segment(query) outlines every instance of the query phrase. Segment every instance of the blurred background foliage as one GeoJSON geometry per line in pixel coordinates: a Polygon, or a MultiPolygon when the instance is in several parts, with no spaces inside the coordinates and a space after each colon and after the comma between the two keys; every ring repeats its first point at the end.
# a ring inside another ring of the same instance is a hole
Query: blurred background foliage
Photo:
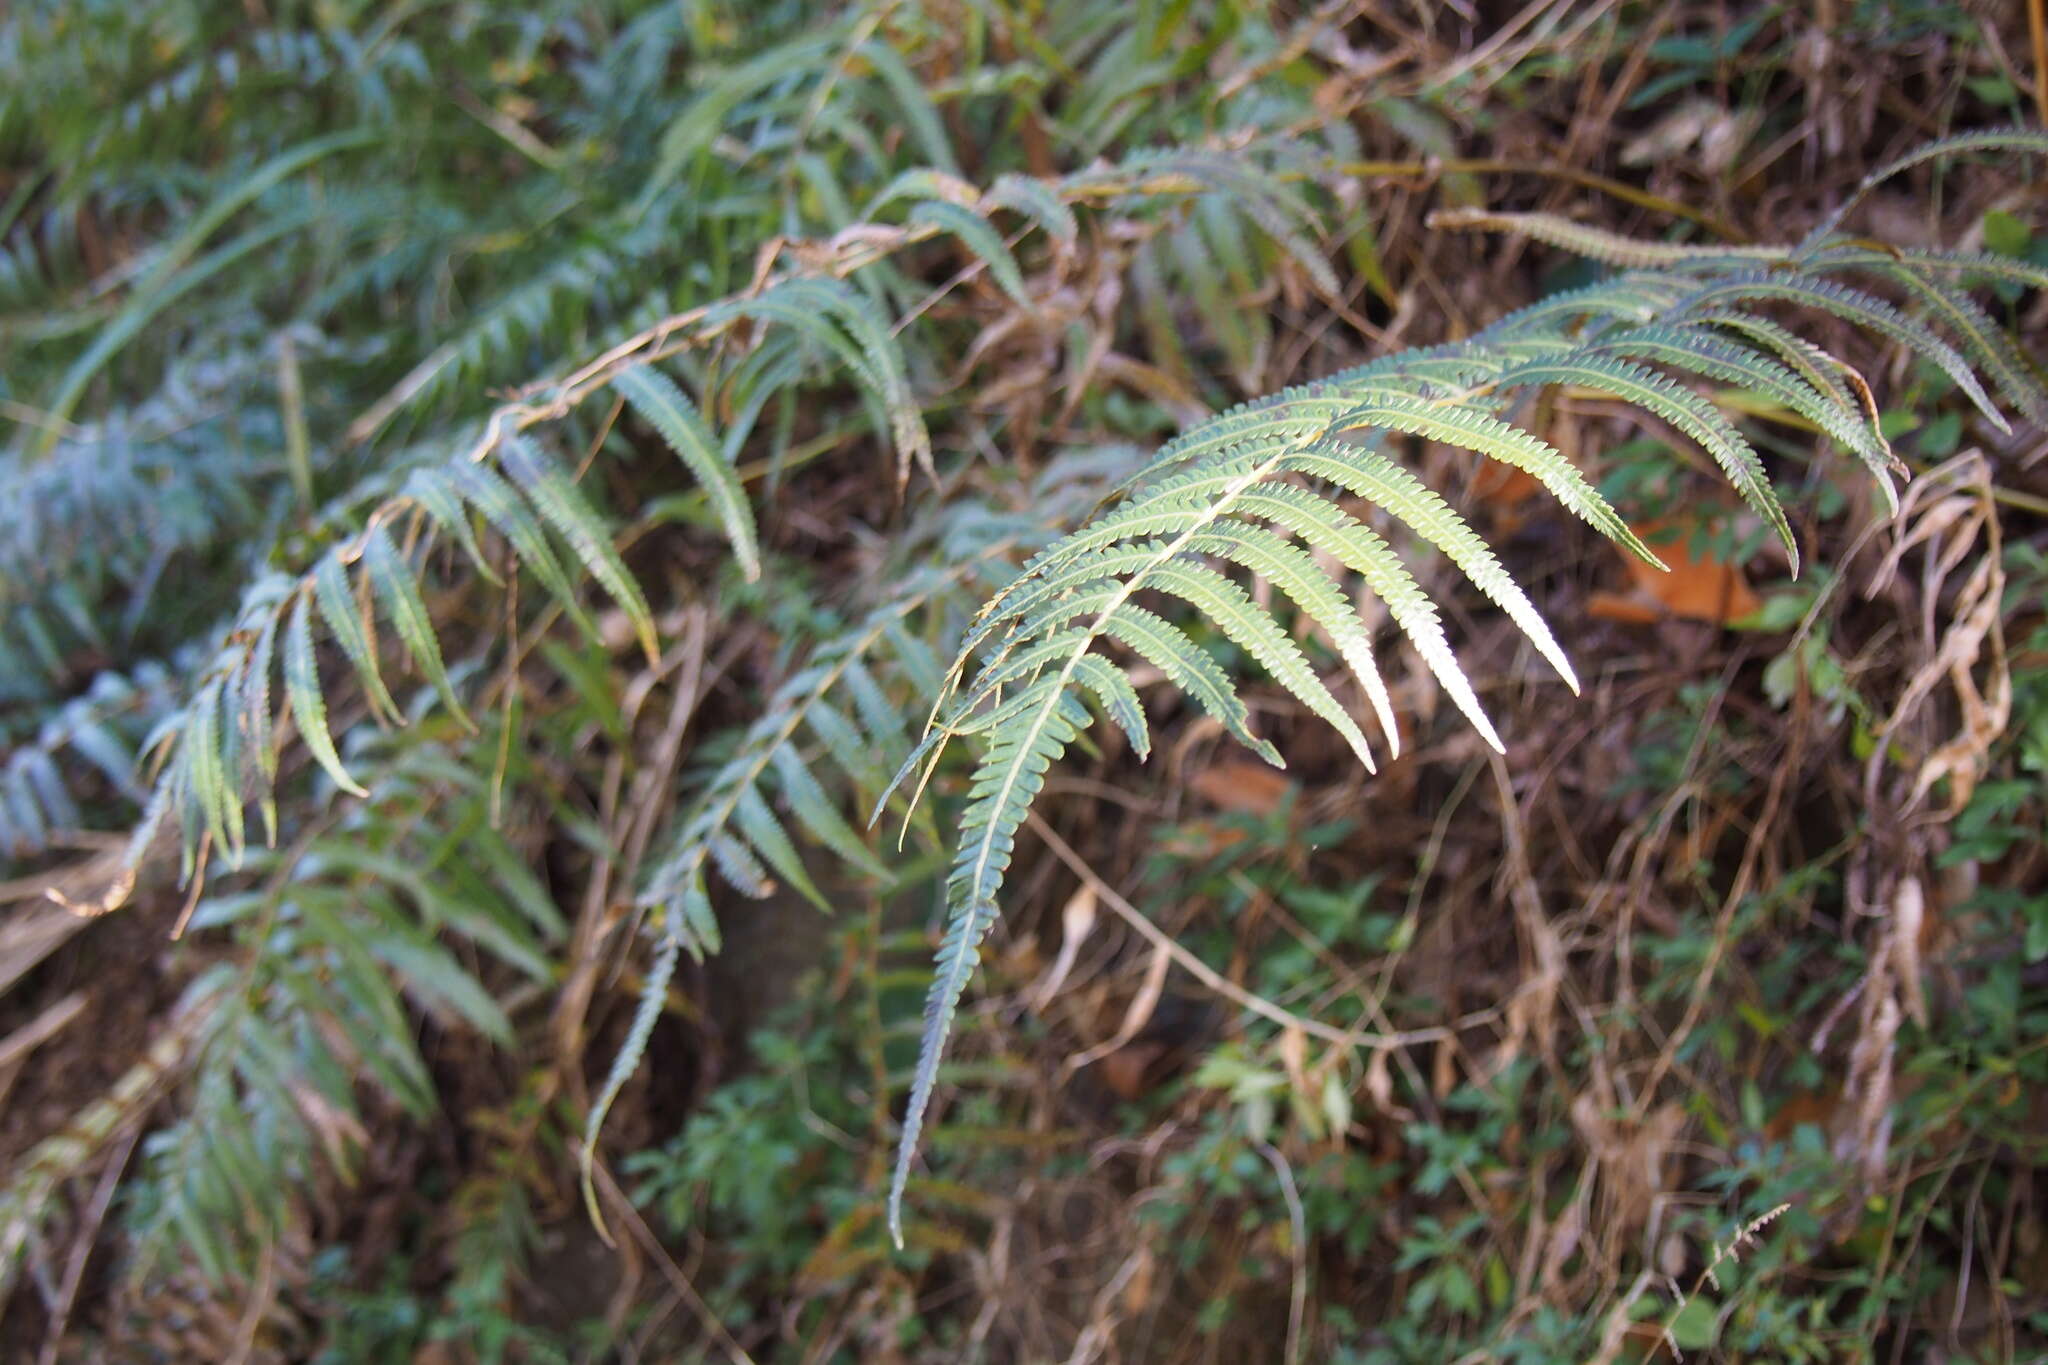
{"type": "MultiPolygon", "coordinates": [[[[1871,167],[1946,131],[2042,119],[2038,4],[1263,4],[1248,0],[927,0],[878,3],[15,3],[0,27],[0,848],[1,1356],[26,1360],[1655,1360],[2025,1360],[2048,1352],[2048,873],[2039,846],[2048,746],[2048,471],[2037,426],[1994,431],[1940,372],[1838,331],[1916,479],[1897,523],[1795,415],[1753,403],[1743,417],[1812,552],[1804,578],[1661,423],[1561,392],[1539,421],[1677,570],[1651,579],[1501,474],[1419,439],[1405,453],[1490,534],[1577,662],[1585,697],[1539,681],[1505,622],[1428,560],[1510,754],[1494,760],[1403,654],[1389,667],[1409,745],[1373,778],[1278,689],[1249,692],[1288,772],[1247,764],[1199,714],[1168,705],[1146,767],[1106,733],[1056,771],[942,1076],[904,1254],[890,1250],[881,1207],[944,888],[942,821],[868,836],[865,805],[903,755],[966,617],[1011,564],[1078,519],[1160,441],[1208,413],[1400,348],[1454,340],[1597,269],[1521,239],[1429,231],[1431,208],[1539,209],[1648,239],[1796,241],[1871,167]],[[728,553],[731,521],[610,391],[566,408],[536,437],[616,535],[658,647],[638,649],[634,603],[510,575],[497,545],[414,550],[456,717],[412,638],[381,640],[393,701],[330,685],[325,713],[361,799],[296,751],[276,771],[275,842],[191,879],[152,845],[125,908],[83,919],[48,901],[104,894],[194,689],[296,576],[352,544],[372,510],[619,340],[748,292],[791,263],[844,279],[841,321],[744,319],[672,360],[758,517],[759,578],[728,553]],[[750,898],[715,883],[691,953],[657,955],[633,927],[681,904],[705,860],[750,898]],[[600,1228],[576,1192],[587,1118],[614,1088],[594,1179],[600,1228]],[[770,850],[777,812],[836,856],[770,850]],[[636,1035],[646,1063],[606,1086],[610,1059],[636,1035]]],[[[1875,239],[1971,246],[2048,266],[2035,168],[2006,162],[1916,170],[1861,211],[1875,239]]],[[[2045,304],[2017,284],[1979,299],[2032,356],[2045,304]]]]}

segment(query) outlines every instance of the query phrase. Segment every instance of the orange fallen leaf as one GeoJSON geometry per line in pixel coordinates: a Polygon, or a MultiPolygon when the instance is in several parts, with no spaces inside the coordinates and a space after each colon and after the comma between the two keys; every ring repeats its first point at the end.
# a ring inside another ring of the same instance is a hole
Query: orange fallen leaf
{"type": "Polygon", "coordinates": [[[1479,469],[1473,479],[1472,490],[1475,497],[1499,508],[1512,508],[1527,500],[1541,489],[1541,483],[1525,469],[1489,461],[1479,469]]]}
{"type": "Polygon", "coordinates": [[[1632,527],[1670,568],[1666,573],[1629,555],[1623,555],[1634,587],[1630,594],[1595,593],[1588,599],[1587,612],[1597,618],[1631,624],[1648,624],[1667,616],[1722,625],[1757,612],[1762,602],[1749,585],[1740,566],[1705,554],[1695,554],[1685,539],[1658,544],[1655,537],[1667,528],[1667,523],[1651,522],[1632,527]]]}
{"type": "Polygon", "coordinates": [[[1521,468],[1490,461],[1481,466],[1472,479],[1471,491],[1475,500],[1491,509],[1495,525],[1502,535],[1512,535],[1521,528],[1527,518],[1522,506],[1543,488],[1537,479],[1521,468]]]}
{"type": "Polygon", "coordinates": [[[1224,759],[1197,773],[1189,783],[1197,793],[1219,808],[1262,816],[1270,814],[1279,807],[1292,788],[1292,784],[1282,772],[1264,764],[1224,759]]]}
{"type": "Polygon", "coordinates": [[[1587,613],[1597,619],[1633,625],[1651,625],[1664,618],[1664,612],[1658,605],[1635,595],[1601,591],[1590,594],[1586,604],[1587,613]]]}
{"type": "Polygon", "coordinates": [[[1213,820],[1193,820],[1183,824],[1167,834],[1162,845],[1162,852],[1175,859],[1199,859],[1211,857],[1244,841],[1249,836],[1243,825],[1225,826],[1213,820]]]}
{"type": "Polygon", "coordinates": [[[1105,1084],[1120,1100],[1131,1101],[1139,1099],[1157,1083],[1156,1066],[1168,1050],[1167,1045],[1158,1041],[1143,1041],[1119,1048],[1102,1059],[1101,1072],[1105,1084]]]}
{"type": "Polygon", "coordinates": [[[1782,1103],[1766,1124],[1765,1135],[1768,1140],[1778,1143],[1789,1139],[1800,1125],[1811,1123],[1826,1129],[1831,1125],[1840,1106],[1840,1093],[1832,1088],[1820,1091],[1796,1093],[1782,1103]]]}

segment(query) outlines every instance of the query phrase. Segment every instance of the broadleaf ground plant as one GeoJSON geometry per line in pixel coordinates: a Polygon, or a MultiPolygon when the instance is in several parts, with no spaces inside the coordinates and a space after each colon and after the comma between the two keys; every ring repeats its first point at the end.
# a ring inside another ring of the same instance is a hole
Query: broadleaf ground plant
{"type": "Polygon", "coordinates": [[[2040,861],[2039,494],[2024,485],[2048,412],[2029,338],[2048,279],[2022,209],[2048,136],[2022,124],[1998,31],[1869,4],[1836,28],[1761,7],[1733,28],[1547,5],[1500,29],[1227,3],[1207,7],[464,5],[435,20],[363,5],[263,16],[31,4],[4,20],[6,471],[1,847],[16,860],[5,1070],[52,1117],[8,1136],[0,1260],[22,1341],[147,1355],[378,1359],[440,1343],[490,1359],[622,1353],[1174,1358],[1252,1340],[1294,1359],[1897,1358],[1933,1332],[1988,1359],[2039,1347],[2048,1282],[2038,1266],[2040,861]],[[1683,196],[1467,142],[1609,67],[1670,110],[1570,128],[1626,168],[1679,157],[1683,196]],[[1891,129],[1829,82],[1938,48],[1975,73],[1937,126],[1891,129]],[[1725,222],[1790,149],[1854,168],[1743,231],[1725,222]],[[1632,600],[1594,590],[1604,541],[1645,567],[1632,600]],[[67,1090],[59,1063],[98,1017],[111,1045],[67,1090]],[[1813,105],[1787,124],[1771,93],[1798,82],[1813,105]],[[1010,1283],[1064,1282],[1033,1306],[1010,1283]]]}

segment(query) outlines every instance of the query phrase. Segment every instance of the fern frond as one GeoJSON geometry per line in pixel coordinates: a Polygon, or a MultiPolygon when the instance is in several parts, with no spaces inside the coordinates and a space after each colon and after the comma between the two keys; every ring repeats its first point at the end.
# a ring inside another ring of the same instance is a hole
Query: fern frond
{"type": "Polygon", "coordinates": [[[464,551],[470,563],[485,580],[494,586],[503,586],[503,581],[483,551],[465,506],[466,499],[448,469],[424,467],[411,472],[400,493],[424,510],[440,532],[451,537],[464,551]]]}
{"type": "Polygon", "coordinates": [[[620,372],[612,381],[633,408],[657,430],[705,490],[748,581],[758,580],[761,571],[758,541],[752,509],[725,452],[720,449],[701,413],[666,376],[643,364],[620,372]]]}
{"type": "Polygon", "coordinates": [[[1700,322],[1742,336],[1776,357],[1816,391],[1824,395],[1832,405],[1856,413],[1858,439],[1849,443],[1854,450],[1872,452],[1864,458],[1891,498],[1896,498],[1888,475],[1902,469],[1883,434],[1878,407],[1866,381],[1854,367],[1776,323],[1739,310],[1709,311],[1698,316],[1700,322]]]}
{"type": "Polygon", "coordinates": [[[310,600],[303,593],[294,599],[286,631],[283,673],[287,700],[299,733],[314,758],[342,790],[359,797],[368,794],[345,769],[338,754],[327,720],[327,710],[319,679],[310,623],[310,600]]]}
{"type": "Polygon", "coordinates": [[[1974,130],[1937,139],[1867,174],[1837,208],[1823,218],[1800,244],[1799,255],[1808,257],[1831,238],[1838,227],[1871,190],[1902,173],[1930,161],[1977,151],[2006,151],[2048,157],[2048,130],[2016,126],[2005,128],[1974,130]]]}
{"type": "Polygon", "coordinates": [[[557,558],[539,521],[511,485],[487,465],[463,457],[447,463],[440,471],[456,495],[473,508],[507,541],[520,562],[543,584],[587,638],[598,638],[597,628],[580,604],[578,592],[557,558]]]}
{"type": "Polygon", "coordinates": [[[2048,423],[2048,394],[2006,331],[1978,305],[1959,290],[1944,287],[1914,269],[1896,264],[1881,269],[1882,274],[1917,299],[1933,317],[1962,342],[1964,351],[1985,371],[2002,398],[2036,424],[2048,423]]]}
{"type": "Polygon", "coordinates": [[[1069,246],[1078,239],[1079,227],[1072,208],[1050,184],[1036,178],[1011,173],[999,176],[978,204],[983,209],[1006,208],[1026,216],[1056,241],[1069,246]]]}
{"type": "MultiPolygon", "coordinates": [[[[1302,480],[1360,496],[1445,555],[1504,612],[1569,682],[1570,666],[1528,599],[1461,517],[1381,451],[1384,433],[1405,433],[1481,454],[1530,473],[1563,505],[1608,538],[1655,564],[1649,550],[1563,454],[1510,419],[1518,393],[1557,384],[1592,390],[1663,419],[1698,443],[1799,563],[1790,525],[1759,454],[1717,405],[1673,374],[1731,383],[1783,403],[1884,475],[1891,463],[1867,384],[1852,369],[1780,325],[1744,311],[1753,302],[1784,303],[1844,319],[1929,359],[1989,412],[1991,403],[1961,352],[1884,299],[1826,276],[1839,258],[1804,269],[1791,248],[1690,249],[1628,242],[1552,219],[1473,214],[1459,225],[1513,228],[1631,269],[1630,273],[1529,306],[1460,344],[1389,358],[1224,413],[1170,441],[1090,522],[1035,556],[969,623],[922,737],[888,790],[916,776],[916,803],[950,740],[969,736],[982,747],[961,818],[948,909],[891,1187],[889,1221],[900,1246],[903,1200],[947,1036],[996,908],[1015,842],[1048,770],[1088,723],[1087,695],[1142,748],[1132,698],[1108,680],[1124,670],[1097,650],[1109,641],[1135,652],[1223,722],[1226,731],[1277,764],[1280,755],[1251,736],[1236,685],[1183,629],[1140,603],[1141,593],[1184,603],[1341,734],[1370,768],[1364,737],[1272,615],[1215,565],[1231,565],[1271,584],[1331,641],[1359,681],[1390,740],[1396,735],[1390,697],[1374,666],[1370,640],[1325,563],[1359,575],[1485,739],[1501,745],[1443,635],[1436,611],[1387,543],[1302,480]]],[[[2032,379],[1973,302],[1917,276],[1909,285],[2008,391],[2032,379]]],[[[1208,184],[1195,170],[1159,159],[1160,174],[1208,184]]]]}
{"type": "Polygon", "coordinates": [[[367,688],[372,705],[395,723],[402,723],[402,714],[384,682],[366,625],[368,617],[338,551],[331,551],[321,557],[311,576],[314,597],[331,637],[337,642],[367,688]]]}
{"type": "Polygon", "coordinates": [[[907,219],[912,226],[934,226],[952,234],[984,265],[1006,293],[1024,309],[1035,308],[1018,264],[1008,245],[986,220],[969,208],[944,200],[926,200],[916,205],[907,219]]]}
{"type": "MultiPolygon", "coordinates": [[[[1407,432],[1480,453],[1531,475],[1567,509],[1647,562],[1655,559],[1622,519],[1561,453],[1536,437],[1492,416],[1482,409],[1440,400],[1435,402],[1390,396],[1373,398],[1348,413],[1340,424],[1343,429],[1380,429],[1407,432]]],[[[1536,379],[1528,370],[1510,372],[1499,381],[1503,387],[1516,382],[1558,382],[1536,379]]]]}
{"type": "Polygon", "coordinates": [[[1182,176],[1206,188],[1251,220],[1304,269],[1319,288],[1332,297],[1341,291],[1333,271],[1312,239],[1323,230],[1318,216],[1289,185],[1242,158],[1170,152],[1156,155],[1146,154],[1132,159],[1150,172],[1182,176]]]}
{"type": "MultiPolygon", "coordinates": [[[[580,1179],[587,1215],[601,1231],[606,1226],[598,1203],[594,1181],[594,1147],[605,1118],[642,1060],[667,999],[689,932],[677,924],[659,941],[643,982],[640,997],[621,1048],[593,1100],[579,1155],[580,1179]]],[[[704,902],[704,921],[711,921],[708,900],[704,902]]],[[[714,927],[711,945],[716,944],[714,927]]]]}
{"type": "Polygon", "coordinates": [[[293,1194],[323,1164],[345,1179],[365,1092],[378,1092],[415,1116],[432,1108],[433,1084],[416,1042],[415,1011],[507,1043],[510,1023],[478,973],[494,966],[540,982],[550,975],[548,948],[566,928],[517,856],[482,818],[488,782],[446,755],[410,743],[376,760],[378,801],[350,812],[341,829],[285,853],[256,855],[251,865],[268,874],[261,889],[207,897],[192,923],[239,937],[247,965],[222,962],[190,986],[184,1008],[191,1023],[180,1073],[189,1077],[191,1112],[147,1139],[134,1196],[137,1268],[145,1269],[176,1247],[197,1254],[219,1275],[246,1274],[298,1211],[293,1194]],[[465,944],[462,957],[436,938],[448,932],[465,944]]]}
{"type": "Polygon", "coordinates": [[[1251,734],[1249,711],[1219,663],[1177,627],[1142,607],[1127,607],[1104,623],[1105,632],[1161,671],[1165,677],[1192,699],[1236,740],[1275,768],[1285,765],[1273,744],[1251,734]]]}
{"type": "Polygon", "coordinates": [[[706,311],[705,326],[719,328],[741,318],[778,322],[821,344],[838,357],[883,407],[899,457],[898,484],[904,484],[913,461],[935,480],[929,435],[924,425],[921,409],[912,397],[901,353],[870,301],[837,281],[792,275],[758,294],[732,299],[706,311]]]}
{"type": "Polygon", "coordinates": [[[1599,344],[1600,352],[1661,362],[1673,368],[1737,384],[1771,398],[1804,417],[1853,452],[1876,474],[1890,504],[1896,506],[1896,493],[1887,474],[1892,455],[1879,430],[1850,402],[1845,392],[1811,364],[1801,373],[1756,351],[1732,345],[1694,328],[1641,327],[1629,330],[1599,344]]]}
{"type": "Polygon", "coordinates": [[[403,561],[382,524],[376,524],[366,532],[363,560],[375,595],[380,600],[413,661],[425,675],[448,710],[468,728],[475,728],[453,690],[429,614],[410,567],[403,561]]]}
{"type": "Polygon", "coordinates": [[[1940,367],[2001,432],[2009,427],[1986,393],[1966,360],[1948,343],[1880,298],[1828,279],[1798,279],[1745,274],[1704,286],[1689,295],[1689,306],[1704,309],[1723,301],[1739,302],[1761,298],[1774,299],[1830,313],[1885,337],[1940,367]]]}
{"type": "Polygon", "coordinates": [[[838,811],[798,748],[799,735],[811,730],[857,790],[873,788],[870,766],[878,745],[908,743],[899,723],[894,734],[860,730],[828,702],[869,652],[884,644],[905,619],[960,588],[966,569],[931,575],[870,615],[856,630],[830,643],[802,670],[785,682],[744,736],[739,750],[712,774],[638,898],[641,908],[658,914],[660,929],[655,968],[646,979],[634,1023],[586,1120],[581,1160],[587,1198],[594,1150],[612,1103],[639,1063],[682,952],[700,959],[720,945],[706,874],[712,870],[742,895],[757,898],[770,894],[763,858],[822,910],[827,902],[809,876],[788,833],[771,811],[764,788],[772,777],[802,830],[869,878],[886,881],[888,872],[838,811]]]}
{"type": "Polygon", "coordinates": [[[923,1121],[937,1081],[939,1062],[959,1001],[979,959],[979,946],[999,914],[997,898],[1013,855],[1015,837],[1043,784],[1049,767],[1089,722],[1088,711],[1066,688],[1070,670],[1035,681],[1023,693],[1028,703],[1016,721],[997,730],[973,778],[967,807],[960,818],[961,845],[948,881],[949,927],[939,949],[933,979],[928,992],[917,1063],[892,1176],[888,1204],[891,1235],[899,1249],[903,1245],[902,1206],[923,1121]]]}
{"type": "Polygon", "coordinates": [[[946,202],[972,210],[982,198],[981,192],[975,185],[954,175],[928,167],[917,167],[901,172],[871,198],[862,216],[872,221],[880,210],[902,200],[946,202]]]}
{"type": "Polygon", "coordinates": [[[610,532],[567,473],[536,446],[519,435],[506,436],[501,448],[502,463],[535,507],[565,540],[587,573],[594,577],[629,617],[649,664],[658,662],[659,652],[651,611],[640,588],[614,548],[610,532]]]}
{"type": "Polygon", "coordinates": [[[1792,249],[1778,246],[1704,245],[1646,241],[1539,212],[1496,212],[1469,206],[1435,210],[1426,221],[1432,230],[1513,232],[1595,261],[1625,269],[1653,269],[1683,266],[1723,266],[1744,262],[1771,262],[1789,259],[1792,249]]]}

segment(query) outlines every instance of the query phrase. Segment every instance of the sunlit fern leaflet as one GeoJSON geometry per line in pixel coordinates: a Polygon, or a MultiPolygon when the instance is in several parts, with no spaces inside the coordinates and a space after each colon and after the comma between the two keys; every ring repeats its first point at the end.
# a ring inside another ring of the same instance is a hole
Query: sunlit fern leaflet
{"type": "MultiPolygon", "coordinates": [[[[1124,657],[1147,664],[1198,702],[1230,735],[1278,767],[1281,756],[1255,734],[1236,686],[1192,636],[1144,603],[1177,598],[1340,733],[1367,767],[1374,762],[1367,736],[1278,619],[1224,572],[1234,565],[1265,581],[1332,641],[1373,710],[1390,753],[1399,745],[1386,686],[1331,560],[1364,581],[1464,715],[1496,749],[1503,747],[1443,633],[1436,608],[1387,541],[1338,507],[1338,495],[1362,497],[1439,551],[1507,615],[1576,691],[1569,665],[1524,593],[1462,517],[1388,457],[1385,433],[1411,433],[1522,469],[1587,524],[1654,564],[1655,558],[1567,457],[1515,422],[1537,391],[1562,384],[1644,409],[1700,445],[1798,566],[1798,545],[1757,451],[1718,407],[1684,381],[1704,377],[1761,394],[1810,420],[1861,458],[1893,502],[1893,458],[1856,375],[1767,316],[1774,305],[1833,315],[1906,348],[1945,372],[2001,431],[2006,425],[1975,375],[1975,363],[2013,406],[2033,415],[2047,402],[2030,367],[1959,285],[1973,276],[2043,286],[2043,271],[2002,257],[1876,250],[1850,239],[1821,239],[1794,250],[1639,247],[1553,219],[1464,223],[1524,229],[1573,250],[1640,269],[1533,305],[1454,345],[1396,355],[1222,414],[1166,445],[1112,508],[1042,553],[982,607],[965,636],[923,740],[892,783],[921,792],[949,740],[972,735],[981,751],[968,788],[948,890],[948,928],[939,949],[889,1199],[891,1234],[902,1244],[902,1205],[951,1023],[993,922],[1016,840],[1051,766],[1100,710],[1145,754],[1150,742],[1124,657]],[[1840,275],[1873,274],[1926,309],[1927,322],[1840,275]]],[[[1958,139],[1958,147],[2048,150],[2041,134],[1958,139]]]]}

